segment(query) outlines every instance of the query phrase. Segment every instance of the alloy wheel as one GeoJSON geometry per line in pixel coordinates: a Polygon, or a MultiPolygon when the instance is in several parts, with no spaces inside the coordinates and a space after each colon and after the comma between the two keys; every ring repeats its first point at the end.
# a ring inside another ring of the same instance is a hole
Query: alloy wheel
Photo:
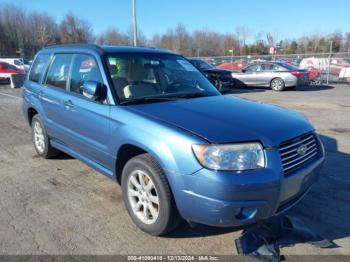
{"type": "Polygon", "coordinates": [[[272,83],[272,88],[275,90],[280,90],[283,86],[283,84],[281,80],[274,80],[272,83]]]}
{"type": "Polygon", "coordinates": [[[152,180],[149,175],[144,172],[140,170],[135,170],[129,177],[127,188],[128,199],[132,208],[133,212],[139,220],[146,224],[153,224],[157,219],[159,215],[159,207],[160,209],[158,193],[155,186],[152,180]]]}
{"type": "Polygon", "coordinates": [[[36,121],[34,125],[34,140],[35,146],[38,151],[40,154],[44,153],[45,149],[45,139],[43,129],[39,121],[36,121]]]}

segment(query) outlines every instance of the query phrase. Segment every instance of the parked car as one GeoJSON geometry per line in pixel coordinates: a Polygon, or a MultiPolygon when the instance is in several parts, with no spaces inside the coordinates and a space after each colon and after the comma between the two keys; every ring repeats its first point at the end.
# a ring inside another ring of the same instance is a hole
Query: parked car
{"type": "Polygon", "coordinates": [[[339,74],[339,79],[340,79],[344,81],[348,84],[350,85],[350,67],[344,67],[339,74]]]}
{"type": "Polygon", "coordinates": [[[255,86],[270,87],[272,90],[279,91],[285,90],[287,88],[293,88],[299,85],[305,85],[309,84],[307,70],[302,70],[292,65],[284,63],[278,62],[264,62],[250,65],[239,72],[233,72],[232,77],[236,80],[235,83],[236,86],[244,85],[247,86],[255,86]]]}
{"type": "Polygon", "coordinates": [[[341,71],[345,68],[350,68],[350,62],[348,59],[340,58],[325,58],[309,57],[301,60],[299,68],[304,69],[309,71],[309,77],[310,81],[317,82],[321,82],[326,81],[328,72],[330,73],[328,79],[332,82],[337,82],[341,81],[340,75],[341,71]]]}
{"type": "Polygon", "coordinates": [[[303,115],[278,107],[220,94],[212,84],[191,64],[183,57],[173,52],[151,48],[112,47],[89,45],[65,45],[48,47],[38,52],[23,90],[23,113],[32,129],[34,147],[38,155],[44,158],[55,157],[60,150],[80,160],[121,184],[124,203],[133,222],[142,230],[154,235],[165,234],[177,226],[181,218],[191,222],[217,226],[234,226],[250,224],[283,212],[296,204],[308,191],[320,174],[314,170],[324,161],[324,149],[315,129],[303,115]]]}
{"type": "Polygon", "coordinates": [[[21,70],[14,66],[10,64],[4,62],[0,62],[0,81],[7,81],[11,78],[7,75],[9,74],[25,74],[23,70],[21,70]],[[2,75],[2,74],[6,74],[6,75],[2,75]]]}
{"type": "Polygon", "coordinates": [[[216,66],[216,68],[221,69],[225,69],[233,71],[240,71],[240,70],[248,65],[247,61],[242,60],[238,60],[238,61],[229,62],[225,62],[221,64],[216,66]]]}
{"type": "Polygon", "coordinates": [[[30,67],[29,61],[25,59],[17,58],[0,58],[0,62],[5,62],[11,65],[16,67],[17,69],[22,70],[25,72],[28,72],[30,67]]]}
{"type": "Polygon", "coordinates": [[[211,81],[216,87],[219,91],[222,91],[233,86],[233,79],[231,75],[232,71],[228,70],[215,68],[215,67],[205,61],[204,61],[200,59],[189,59],[189,61],[211,81]]]}

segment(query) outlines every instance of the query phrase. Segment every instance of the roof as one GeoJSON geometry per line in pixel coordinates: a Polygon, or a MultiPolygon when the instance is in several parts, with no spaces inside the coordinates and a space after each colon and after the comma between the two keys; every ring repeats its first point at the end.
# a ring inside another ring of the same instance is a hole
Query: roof
{"type": "Polygon", "coordinates": [[[101,54],[116,53],[152,53],[173,54],[177,54],[177,53],[164,49],[148,47],[143,47],[121,46],[103,45],[89,44],[64,44],[60,45],[52,45],[44,48],[43,50],[52,51],[74,51],[72,52],[79,51],[93,51],[97,52],[101,54]]]}

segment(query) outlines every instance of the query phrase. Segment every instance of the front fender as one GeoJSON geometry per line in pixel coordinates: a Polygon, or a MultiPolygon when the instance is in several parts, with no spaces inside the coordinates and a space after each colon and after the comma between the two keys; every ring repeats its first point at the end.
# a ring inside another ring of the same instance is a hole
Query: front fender
{"type": "Polygon", "coordinates": [[[116,157],[119,150],[123,145],[128,144],[136,146],[151,154],[158,162],[164,171],[171,184],[176,174],[188,175],[194,173],[202,168],[194,156],[191,148],[192,144],[207,143],[202,139],[179,128],[155,121],[127,110],[118,108],[111,111],[111,138],[111,146],[113,153],[116,157]]]}

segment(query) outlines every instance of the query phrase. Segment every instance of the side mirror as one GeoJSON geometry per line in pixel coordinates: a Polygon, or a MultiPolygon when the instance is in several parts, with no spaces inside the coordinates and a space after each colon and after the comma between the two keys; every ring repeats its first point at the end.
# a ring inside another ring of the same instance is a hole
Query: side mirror
{"type": "Polygon", "coordinates": [[[106,87],[101,83],[94,81],[85,81],[83,85],[83,95],[86,97],[91,100],[97,101],[101,101],[105,99],[106,97],[106,87]]]}
{"type": "Polygon", "coordinates": [[[246,69],[241,69],[241,72],[244,73],[246,72],[246,69]]]}

